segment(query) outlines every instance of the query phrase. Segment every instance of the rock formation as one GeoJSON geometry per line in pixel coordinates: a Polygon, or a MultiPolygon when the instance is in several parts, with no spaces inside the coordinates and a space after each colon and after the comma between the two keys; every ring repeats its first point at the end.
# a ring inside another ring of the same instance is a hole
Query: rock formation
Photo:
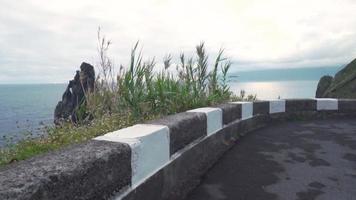
{"type": "Polygon", "coordinates": [[[83,62],[80,67],[80,71],[76,71],[76,75],[75,75],[73,80],[70,80],[68,85],[65,91],[62,96],[62,100],[58,102],[58,103],[55,109],[54,116],[54,123],[58,125],[63,121],[68,120],[72,121],[74,123],[78,122],[77,121],[76,108],[80,105],[85,101],[85,94],[89,93],[94,91],[95,81],[95,74],[94,67],[87,63],[83,62]]]}
{"type": "Polygon", "coordinates": [[[316,96],[318,98],[328,98],[326,97],[335,98],[356,98],[356,60],[355,58],[352,62],[347,65],[335,75],[335,77],[328,76],[324,76],[320,79],[317,87],[316,96]]]}
{"type": "Polygon", "coordinates": [[[333,78],[332,76],[326,75],[327,76],[323,76],[319,81],[316,92],[316,97],[323,97],[324,95],[324,94],[330,85],[331,85],[333,78]]]}

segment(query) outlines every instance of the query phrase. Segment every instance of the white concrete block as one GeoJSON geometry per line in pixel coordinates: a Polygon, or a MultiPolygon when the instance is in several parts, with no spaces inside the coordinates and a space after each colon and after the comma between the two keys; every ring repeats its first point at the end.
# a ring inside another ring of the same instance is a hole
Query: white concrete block
{"type": "Polygon", "coordinates": [[[251,118],[252,116],[253,118],[253,102],[245,102],[239,101],[241,102],[232,102],[230,103],[237,104],[241,104],[241,118],[242,120],[251,118]]]}
{"type": "Polygon", "coordinates": [[[196,112],[205,113],[207,117],[207,134],[208,136],[215,133],[216,132],[221,129],[223,125],[222,118],[222,110],[219,108],[203,107],[205,108],[200,108],[192,110],[186,111],[189,112],[196,112]]]}
{"type": "Polygon", "coordinates": [[[317,110],[338,110],[338,101],[337,99],[327,98],[316,98],[317,102],[317,110]]]}
{"type": "Polygon", "coordinates": [[[125,143],[131,146],[132,184],[132,185],[136,185],[142,182],[167,163],[169,162],[170,158],[170,152],[169,129],[167,126],[157,125],[148,125],[140,124],[109,133],[98,137],[94,140],[103,140],[108,141],[125,143]]]}
{"type": "Polygon", "coordinates": [[[284,99],[272,99],[267,101],[271,102],[268,104],[270,104],[269,113],[278,113],[285,112],[285,108],[286,102],[284,99]]]}

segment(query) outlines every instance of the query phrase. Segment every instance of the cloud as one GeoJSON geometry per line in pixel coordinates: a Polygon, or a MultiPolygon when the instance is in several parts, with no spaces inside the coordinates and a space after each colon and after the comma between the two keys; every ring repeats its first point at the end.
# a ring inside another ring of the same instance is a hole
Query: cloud
{"type": "Polygon", "coordinates": [[[298,0],[170,0],[148,0],[144,1],[134,0],[130,1],[118,0],[58,0],[48,1],[42,0],[12,1],[0,0],[0,83],[19,83],[64,82],[71,78],[82,61],[96,64],[96,33],[98,26],[102,27],[105,35],[114,42],[110,52],[117,64],[127,64],[131,48],[136,41],[140,40],[146,58],[155,58],[159,63],[168,52],[177,57],[183,50],[191,55],[196,44],[204,40],[212,58],[221,47],[225,47],[227,55],[235,61],[232,71],[265,68],[308,67],[341,65],[348,62],[356,56],[356,43],[354,39],[356,35],[356,2],[352,0],[337,1],[331,0],[298,0]]]}

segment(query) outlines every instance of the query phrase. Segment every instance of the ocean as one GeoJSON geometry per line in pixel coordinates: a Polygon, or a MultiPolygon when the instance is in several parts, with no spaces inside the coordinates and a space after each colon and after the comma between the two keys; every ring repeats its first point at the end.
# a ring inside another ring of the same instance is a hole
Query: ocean
{"type": "Polygon", "coordinates": [[[55,106],[60,99],[66,87],[66,84],[15,84],[13,85],[0,85],[0,146],[5,145],[6,141],[10,139],[15,142],[23,137],[25,133],[29,130],[35,134],[40,133],[39,129],[45,125],[52,125],[55,106]]]}
{"type": "Polygon", "coordinates": [[[242,89],[248,94],[257,95],[258,100],[259,99],[293,98],[314,98],[319,79],[324,75],[333,75],[343,67],[318,67],[316,68],[306,68],[284,69],[255,70],[253,71],[243,71],[230,73],[230,77],[229,82],[230,88],[234,93],[239,94],[242,89]]]}
{"type": "Polygon", "coordinates": [[[256,95],[258,99],[262,99],[293,98],[310,98],[315,97],[316,88],[319,81],[313,80],[296,80],[292,81],[267,81],[245,82],[235,82],[232,84],[230,84],[230,90],[239,95],[241,90],[244,90],[246,94],[256,95]]]}
{"type": "MultiPolygon", "coordinates": [[[[56,104],[60,100],[67,84],[27,84],[19,85],[0,85],[0,147],[5,145],[10,137],[15,142],[23,137],[25,132],[29,130],[34,133],[40,133],[39,129],[46,125],[51,126],[53,121],[53,115],[56,104]]],[[[333,75],[340,69],[333,67],[323,67],[319,68],[289,69],[282,69],[235,72],[229,74],[229,82],[230,88],[235,94],[240,94],[240,90],[245,90],[246,94],[256,94],[258,99],[285,98],[310,98],[314,97],[318,81],[322,75],[333,75]]]]}

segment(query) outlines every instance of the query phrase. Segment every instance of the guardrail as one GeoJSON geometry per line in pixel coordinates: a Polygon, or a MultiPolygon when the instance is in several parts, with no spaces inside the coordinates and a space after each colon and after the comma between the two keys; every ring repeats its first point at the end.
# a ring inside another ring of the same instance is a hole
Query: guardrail
{"type": "Polygon", "coordinates": [[[284,100],[278,99],[274,100],[249,102],[235,102],[219,105],[215,107],[200,108],[169,116],[143,124],[139,124],[103,135],[85,143],[71,146],[63,149],[6,166],[0,170],[0,199],[121,199],[142,199],[146,200],[169,199],[181,199],[198,184],[201,177],[218,159],[224,152],[234,145],[238,138],[253,130],[263,127],[271,123],[292,119],[305,119],[356,116],[356,100],[340,99],[290,99],[284,100]]]}

